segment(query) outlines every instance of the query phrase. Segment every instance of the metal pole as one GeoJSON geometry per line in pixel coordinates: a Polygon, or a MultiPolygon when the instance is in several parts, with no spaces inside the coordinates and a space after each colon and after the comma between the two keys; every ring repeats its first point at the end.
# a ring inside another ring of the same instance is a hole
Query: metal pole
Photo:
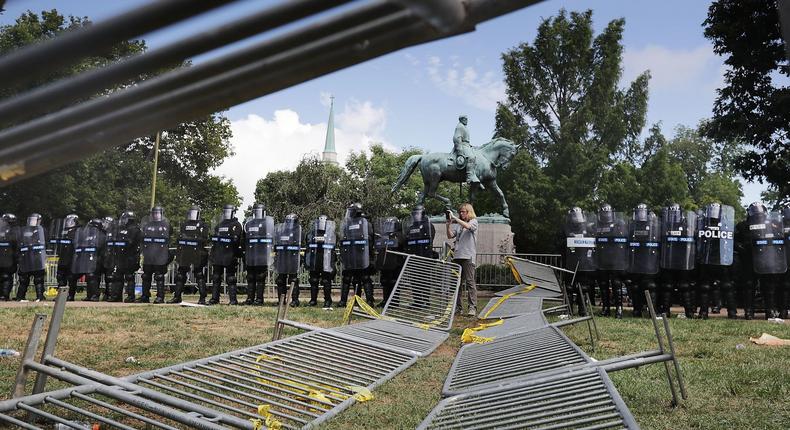
{"type": "Polygon", "coordinates": [[[28,371],[24,364],[27,360],[32,360],[38,347],[42,332],[44,322],[46,318],[46,314],[36,314],[34,318],[27,342],[20,363],[19,369],[16,378],[14,387],[12,391],[11,397],[15,398],[24,396],[24,391],[28,373],[28,371]]]}
{"type": "Polygon", "coordinates": [[[157,132],[155,140],[154,155],[153,164],[152,183],[151,202],[150,207],[151,209],[155,206],[156,185],[157,179],[158,163],[159,147],[161,132],[157,132]]]}
{"type": "MultiPolygon", "coordinates": [[[[660,333],[659,327],[656,321],[656,315],[650,294],[648,290],[645,290],[645,296],[657,339],[660,351],[663,353],[665,352],[663,340],[660,333]]],[[[673,406],[678,406],[678,402],[677,393],[671,375],[669,363],[665,361],[664,364],[665,369],[673,400],[672,401],[673,406]]],[[[665,322],[668,316],[662,316],[665,322]]]]}
{"type": "Polygon", "coordinates": [[[681,395],[684,400],[688,398],[687,393],[677,357],[676,356],[674,348],[673,339],[670,328],[668,318],[664,318],[664,322],[665,332],[667,336],[668,344],[669,349],[672,356],[672,360],[674,364],[679,387],[680,387],[681,395]]]}
{"type": "MultiPolygon", "coordinates": [[[[41,363],[44,363],[45,358],[50,355],[54,355],[57,339],[65,310],[68,292],[68,286],[62,286],[58,288],[58,293],[54,307],[41,358],[41,363]]],[[[47,375],[39,372],[36,378],[32,394],[37,394],[44,391],[46,383],[47,375]]]]}

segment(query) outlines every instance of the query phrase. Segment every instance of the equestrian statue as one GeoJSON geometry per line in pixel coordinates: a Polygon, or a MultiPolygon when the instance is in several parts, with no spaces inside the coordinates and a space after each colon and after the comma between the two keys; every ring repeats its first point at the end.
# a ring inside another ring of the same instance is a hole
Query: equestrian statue
{"type": "Polygon", "coordinates": [[[419,197],[418,204],[423,204],[426,197],[431,197],[440,200],[449,208],[450,203],[449,199],[436,193],[440,181],[449,181],[455,183],[467,182],[470,186],[470,200],[474,201],[474,195],[478,189],[487,189],[496,195],[503,209],[503,215],[509,219],[509,209],[504,195],[496,182],[497,169],[503,169],[507,167],[515,155],[517,149],[515,144],[510,140],[502,138],[497,138],[479,147],[470,146],[469,133],[467,129],[468,120],[466,115],[461,115],[453,137],[453,153],[433,153],[412,155],[406,162],[391,192],[395,192],[400,189],[418,166],[423,178],[424,188],[419,197]]]}

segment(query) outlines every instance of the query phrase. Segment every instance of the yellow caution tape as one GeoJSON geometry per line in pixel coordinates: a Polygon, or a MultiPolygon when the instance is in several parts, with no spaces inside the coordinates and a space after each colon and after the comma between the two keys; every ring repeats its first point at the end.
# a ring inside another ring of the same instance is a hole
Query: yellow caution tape
{"type": "Polygon", "coordinates": [[[354,305],[358,305],[365,313],[376,319],[389,320],[393,320],[380,314],[372,307],[358,295],[354,295],[352,299],[347,303],[345,311],[343,317],[343,324],[347,324],[350,320],[354,305]]]}
{"type": "Polygon", "coordinates": [[[504,319],[500,319],[494,322],[488,323],[482,323],[475,327],[465,329],[461,337],[462,343],[486,343],[494,340],[494,338],[477,336],[475,333],[482,330],[492,327],[500,325],[504,323],[504,319]]]}
{"type": "MultiPolygon", "coordinates": [[[[273,415],[270,411],[271,405],[266,404],[258,405],[258,414],[264,417],[264,423],[267,429],[278,430],[282,429],[282,424],[279,420],[275,419],[273,415]]],[[[257,430],[260,427],[256,427],[257,430]]]]}
{"type": "Polygon", "coordinates": [[[520,274],[516,268],[511,257],[507,257],[506,259],[508,264],[515,279],[518,284],[524,284],[520,274]]]}
{"type": "Polygon", "coordinates": [[[532,290],[536,288],[535,284],[526,286],[520,291],[504,295],[482,316],[482,319],[487,319],[489,315],[503,303],[510,298],[517,295],[527,293],[532,290]]]}
{"type": "Polygon", "coordinates": [[[308,393],[308,397],[317,400],[328,403],[331,403],[330,399],[326,397],[322,391],[318,390],[310,390],[308,393]]]}
{"type": "Polygon", "coordinates": [[[52,298],[53,297],[57,296],[58,292],[58,288],[54,287],[49,287],[45,293],[46,297],[52,298]]]}
{"type": "Polygon", "coordinates": [[[260,419],[249,419],[249,421],[251,421],[253,425],[253,429],[256,430],[263,430],[263,421],[260,419]]]}
{"type": "Polygon", "coordinates": [[[355,393],[353,396],[354,399],[360,402],[370,401],[374,399],[372,392],[368,388],[360,386],[347,386],[348,389],[355,393]]]}

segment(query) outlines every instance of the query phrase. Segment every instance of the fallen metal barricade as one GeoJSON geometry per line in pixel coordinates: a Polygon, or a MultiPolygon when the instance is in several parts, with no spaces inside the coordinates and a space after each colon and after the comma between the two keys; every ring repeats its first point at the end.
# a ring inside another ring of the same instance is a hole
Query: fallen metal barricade
{"type": "Polygon", "coordinates": [[[541,313],[543,310],[543,298],[539,297],[532,297],[527,292],[523,295],[515,295],[511,296],[495,297],[491,299],[478,315],[478,319],[508,318],[530,313],[541,313]]]}
{"type": "Polygon", "coordinates": [[[441,429],[561,429],[569,428],[604,429],[639,429],[638,425],[605,371],[599,369],[590,369],[528,381],[452,397],[441,401],[419,426],[418,430],[441,429]]]}

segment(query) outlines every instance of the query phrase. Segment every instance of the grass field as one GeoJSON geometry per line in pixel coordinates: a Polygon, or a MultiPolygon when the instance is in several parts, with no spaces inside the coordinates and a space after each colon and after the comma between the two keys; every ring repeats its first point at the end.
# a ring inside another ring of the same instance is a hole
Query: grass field
{"type": "MultiPolygon", "coordinates": [[[[678,408],[670,408],[670,396],[662,365],[655,365],[612,373],[611,378],[643,429],[790,429],[790,347],[762,347],[749,343],[749,337],[758,337],[764,332],[790,339],[790,324],[782,325],[760,321],[712,319],[706,321],[673,319],[672,328],[690,398],[678,408]],[[735,349],[738,344],[746,345],[744,349],[735,349]]],[[[120,307],[74,307],[67,309],[56,354],[62,358],[118,377],[270,341],[275,308],[217,306],[208,308],[140,305],[120,307]],[[139,363],[125,363],[128,356],[134,356],[139,363]]],[[[441,387],[460,344],[459,338],[463,329],[476,323],[471,318],[459,318],[449,340],[436,351],[376,390],[374,400],[353,406],[323,427],[330,429],[366,428],[397,429],[415,428],[439,400],[441,387]]],[[[602,338],[593,356],[598,359],[656,348],[652,327],[647,319],[618,320],[597,318],[602,338]]],[[[31,305],[27,307],[0,307],[0,348],[22,349],[35,312],[50,313],[51,307],[31,305]]],[[[339,325],[342,312],[303,307],[289,310],[289,318],[319,326],[339,325]]],[[[0,399],[7,399],[18,365],[18,359],[4,357],[0,362],[0,399]]],[[[565,327],[565,333],[590,354],[585,326],[565,327]]]]}

